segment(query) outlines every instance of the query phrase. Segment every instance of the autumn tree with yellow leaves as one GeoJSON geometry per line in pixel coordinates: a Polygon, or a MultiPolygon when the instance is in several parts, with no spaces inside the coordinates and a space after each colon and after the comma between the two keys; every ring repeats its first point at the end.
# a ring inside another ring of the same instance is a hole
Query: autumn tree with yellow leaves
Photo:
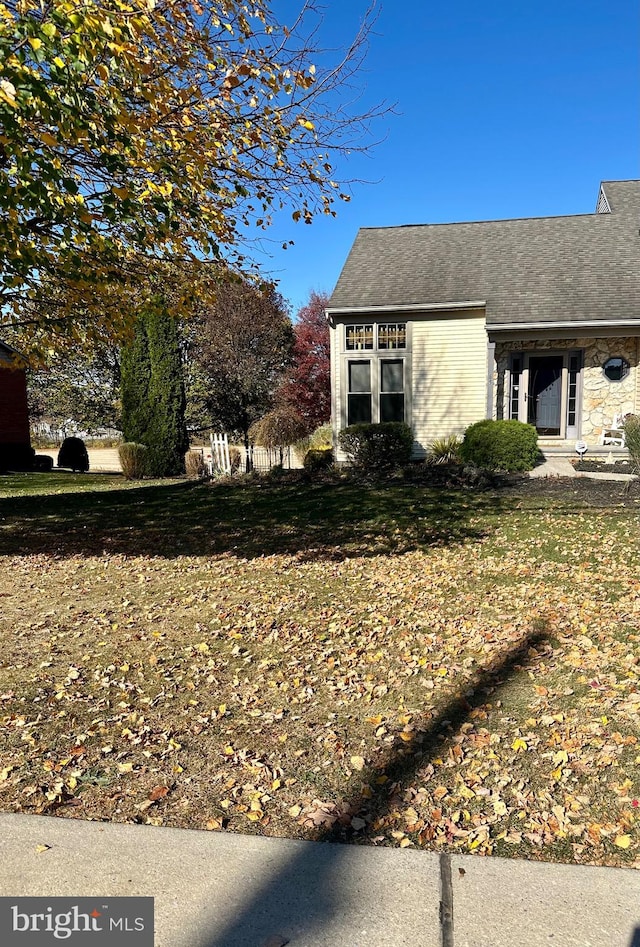
{"type": "Polygon", "coordinates": [[[305,23],[314,6],[306,5],[290,30],[276,22],[265,0],[245,4],[240,0],[15,0],[0,3],[0,325],[19,327],[23,336],[58,348],[92,339],[117,338],[126,328],[147,282],[152,295],[177,275],[178,296],[194,284],[184,273],[206,271],[201,262],[243,266],[247,235],[268,226],[273,210],[288,206],[295,220],[311,220],[316,213],[335,214],[335,202],[344,196],[333,172],[335,154],[363,146],[369,120],[382,110],[357,115],[342,106],[336,93],[357,71],[366,50],[369,16],[340,62],[314,67],[314,40],[308,40],[305,23]]]}

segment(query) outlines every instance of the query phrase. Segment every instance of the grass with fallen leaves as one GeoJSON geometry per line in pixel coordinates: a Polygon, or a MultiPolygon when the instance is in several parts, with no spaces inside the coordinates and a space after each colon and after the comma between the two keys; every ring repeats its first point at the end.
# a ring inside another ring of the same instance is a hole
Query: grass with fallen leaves
{"type": "Polygon", "coordinates": [[[482,494],[391,480],[373,485],[339,477],[309,484],[302,476],[203,485],[187,483],[127,485],[117,478],[102,478],[100,490],[87,490],[88,478],[69,476],[49,490],[46,475],[30,475],[16,485],[0,476],[0,806],[7,810],[75,817],[510,855],[599,864],[636,864],[640,858],[640,563],[638,494],[623,484],[586,481],[516,481],[482,494]]]}

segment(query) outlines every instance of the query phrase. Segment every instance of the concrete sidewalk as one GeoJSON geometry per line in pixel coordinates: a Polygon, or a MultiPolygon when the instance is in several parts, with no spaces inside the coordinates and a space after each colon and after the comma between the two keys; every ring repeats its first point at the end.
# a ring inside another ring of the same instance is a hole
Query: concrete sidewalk
{"type": "Polygon", "coordinates": [[[157,947],[355,947],[640,947],[640,872],[623,869],[588,868],[469,856],[450,856],[421,851],[312,843],[290,840],[9,814],[0,814],[0,896],[154,896],[157,947]]]}

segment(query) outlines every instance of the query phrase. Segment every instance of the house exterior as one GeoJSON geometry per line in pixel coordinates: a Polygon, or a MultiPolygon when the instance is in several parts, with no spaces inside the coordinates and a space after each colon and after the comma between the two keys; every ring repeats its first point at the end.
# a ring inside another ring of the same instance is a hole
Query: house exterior
{"type": "Polygon", "coordinates": [[[26,374],[24,369],[17,366],[16,360],[17,352],[9,346],[0,342],[0,470],[9,467],[21,467],[31,459],[29,420],[28,414],[26,374]]]}
{"type": "Polygon", "coordinates": [[[483,418],[515,419],[535,425],[542,445],[573,448],[577,439],[596,446],[604,429],[616,415],[640,411],[640,181],[602,182],[594,214],[570,216],[360,229],[326,310],[331,329],[332,414],[335,434],[351,422],[403,420],[414,429],[414,456],[424,456],[434,438],[463,433],[468,425],[483,418]]]}

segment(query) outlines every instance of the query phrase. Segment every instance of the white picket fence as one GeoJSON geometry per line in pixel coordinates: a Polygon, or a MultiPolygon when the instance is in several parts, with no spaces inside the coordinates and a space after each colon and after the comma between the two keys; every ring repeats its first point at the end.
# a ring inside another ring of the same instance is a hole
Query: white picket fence
{"type": "Polygon", "coordinates": [[[218,434],[210,433],[210,439],[211,455],[208,459],[209,475],[216,473],[231,474],[231,469],[229,450],[228,437],[226,433],[222,434],[218,434]]]}
{"type": "MultiPolygon", "coordinates": [[[[232,472],[231,467],[228,437],[226,433],[218,434],[210,433],[210,450],[198,449],[202,451],[204,461],[209,477],[218,474],[228,474],[232,472]]],[[[249,458],[248,469],[265,472],[281,463],[280,450],[271,450],[251,445],[248,450],[249,458]]],[[[282,462],[285,469],[292,469],[302,465],[292,449],[288,447],[283,450],[282,462]]],[[[240,472],[245,472],[247,468],[247,452],[244,446],[237,445],[235,449],[240,450],[240,462],[238,468],[240,472]]]]}

